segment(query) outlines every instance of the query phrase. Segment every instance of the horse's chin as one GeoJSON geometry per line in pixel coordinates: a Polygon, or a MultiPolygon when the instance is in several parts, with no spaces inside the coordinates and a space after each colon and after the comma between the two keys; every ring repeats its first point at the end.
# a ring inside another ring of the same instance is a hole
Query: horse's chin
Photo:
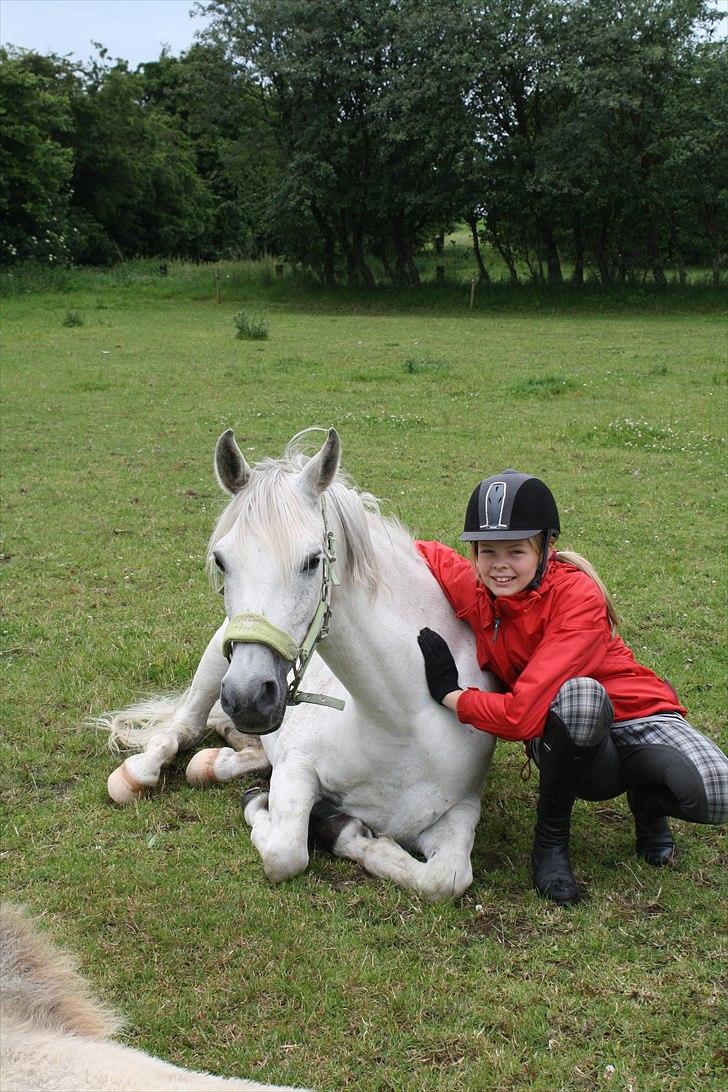
{"type": "Polygon", "coordinates": [[[244,717],[235,717],[231,718],[237,730],[245,734],[261,736],[273,733],[281,726],[285,712],[285,707],[280,715],[270,719],[266,718],[265,722],[262,724],[258,718],[253,719],[244,717]]]}

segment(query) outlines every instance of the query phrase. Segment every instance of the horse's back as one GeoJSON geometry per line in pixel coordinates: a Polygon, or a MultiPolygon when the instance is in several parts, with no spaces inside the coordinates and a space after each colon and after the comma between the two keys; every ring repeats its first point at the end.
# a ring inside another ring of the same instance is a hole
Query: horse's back
{"type": "Polygon", "coordinates": [[[228,1079],[183,1069],[109,1039],[121,1023],[92,993],[70,958],[39,931],[28,914],[20,907],[6,902],[0,906],[0,1092],[56,1092],[60,1089],[90,1092],[199,1092],[207,1088],[241,1092],[277,1088],[241,1079],[228,1079]]]}

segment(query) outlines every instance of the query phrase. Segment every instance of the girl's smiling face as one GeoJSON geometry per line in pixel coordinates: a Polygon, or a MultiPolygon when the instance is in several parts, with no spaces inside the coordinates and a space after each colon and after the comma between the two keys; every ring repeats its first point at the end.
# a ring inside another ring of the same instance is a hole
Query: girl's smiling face
{"type": "Polygon", "coordinates": [[[534,578],[539,564],[540,556],[530,539],[518,540],[484,541],[478,542],[476,566],[481,581],[494,596],[505,596],[514,595],[526,589],[534,578]]]}

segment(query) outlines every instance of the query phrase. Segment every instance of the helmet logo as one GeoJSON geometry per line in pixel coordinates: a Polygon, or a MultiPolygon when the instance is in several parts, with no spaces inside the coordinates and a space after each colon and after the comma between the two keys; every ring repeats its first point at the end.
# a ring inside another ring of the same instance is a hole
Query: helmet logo
{"type": "Polygon", "coordinates": [[[489,530],[498,529],[507,529],[508,525],[502,522],[503,511],[506,499],[506,483],[502,481],[495,481],[489,486],[485,500],[485,524],[481,525],[481,529],[489,530]]]}

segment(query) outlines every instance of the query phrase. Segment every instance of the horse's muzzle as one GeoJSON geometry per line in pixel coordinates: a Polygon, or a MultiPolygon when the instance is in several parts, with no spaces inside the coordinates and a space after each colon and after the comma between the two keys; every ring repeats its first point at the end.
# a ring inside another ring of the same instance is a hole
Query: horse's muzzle
{"type": "Polygon", "coordinates": [[[277,730],[282,722],[286,709],[287,677],[289,666],[278,654],[260,645],[236,645],[233,650],[230,667],[222,681],[220,696],[221,707],[233,722],[236,728],[244,733],[262,735],[277,730]]]}

